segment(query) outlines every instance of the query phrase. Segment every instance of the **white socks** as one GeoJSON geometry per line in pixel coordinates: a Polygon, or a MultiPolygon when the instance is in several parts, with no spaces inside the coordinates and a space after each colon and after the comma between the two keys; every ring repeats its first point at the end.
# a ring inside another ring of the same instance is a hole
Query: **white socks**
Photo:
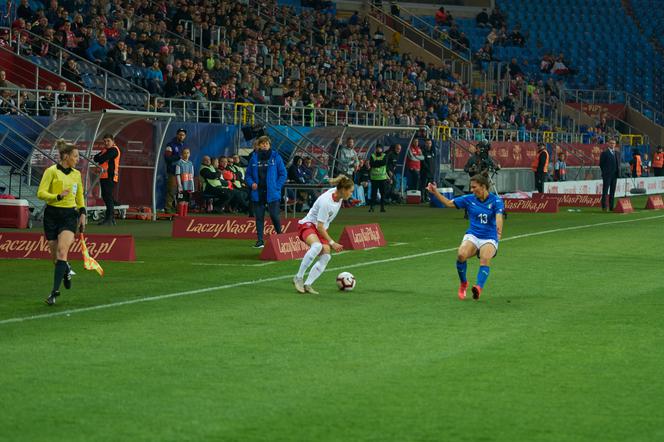
{"type": "Polygon", "coordinates": [[[315,282],[318,277],[322,274],[325,269],[331,258],[331,255],[326,253],[320,256],[317,261],[312,268],[305,282],[305,285],[310,286],[315,282]]]}
{"type": "Polygon", "coordinates": [[[296,277],[300,279],[304,278],[304,275],[307,269],[313,262],[319,254],[323,248],[321,243],[318,242],[311,245],[310,248],[302,259],[300,267],[296,277]]]}

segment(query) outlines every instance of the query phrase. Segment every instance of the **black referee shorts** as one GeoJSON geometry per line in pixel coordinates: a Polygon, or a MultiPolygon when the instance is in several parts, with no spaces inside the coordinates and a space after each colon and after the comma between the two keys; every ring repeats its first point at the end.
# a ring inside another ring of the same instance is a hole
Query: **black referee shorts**
{"type": "Polygon", "coordinates": [[[64,208],[47,205],[44,214],[44,218],[43,222],[45,235],[46,239],[50,241],[58,239],[58,235],[63,231],[70,231],[76,234],[77,227],[78,225],[79,213],[75,208],[64,208]]]}

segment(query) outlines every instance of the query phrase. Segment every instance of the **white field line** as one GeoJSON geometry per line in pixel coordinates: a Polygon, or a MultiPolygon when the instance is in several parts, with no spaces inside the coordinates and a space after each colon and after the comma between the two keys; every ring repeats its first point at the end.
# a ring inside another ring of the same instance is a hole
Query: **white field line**
{"type": "Polygon", "coordinates": [[[388,244],[388,246],[397,246],[405,245],[409,244],[406,242],[396,242],[394,243],[388,244]]]}
{"type": "Polygon", "coordinates": [[[262,267],[274,264],[278,261],[268,261],[270,262],[257,263],[253,264],[239,263],[191,263],[191,265],[198,266],[229,266],[252,267],[262,267]]]}
{"type": "MultiPolygon", "coordinates": [[[[72,309],[36,315],[0,320],[0,325],[23,322],[60,316],[68,316],[72,314],[118,307],[146,302],[158,301],[166,299],[199,294],[265,283],[290,279],[294,276],[290,272],[288,275],[284,275],[261,279],[252,280],[174,293],[158,295],[88,307],[72,309]]],[[[518,235],[502,239],[501,242],[560,232],[585,229],[602,226],[653,220],[664,218],[664,214],[643,218],[612,221],[547,230],[518,235]]],[[[443,249],[371,261],[364,262],[325,269],[327,271],[335,271],[400,261],[456,251],[457,247],[443,249]]]]}

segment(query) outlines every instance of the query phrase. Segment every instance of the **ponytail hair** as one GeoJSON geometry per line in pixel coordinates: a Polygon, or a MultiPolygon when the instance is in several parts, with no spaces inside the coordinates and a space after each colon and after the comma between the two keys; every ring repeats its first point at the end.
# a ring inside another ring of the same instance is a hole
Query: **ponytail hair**
{"type": "Polygon", "coordinates": [[[335,186],[339,190],[344,189],[348,189],[353,188],[354,184],[353,180],[349,178],[342,174],[334,178],[329,180],[330,184],[335,186]]]}
{"type": "Polygon", "coordinates": [[[55,143],[55,147],[58,151],[60,158],[62,159],[64,155],[66,155],[70,154],[73,150],[77,149],[76,145],[72,143],[70,143],[61,138],[57,139],[55,143]]]}
{"type": "Polygon", "coordinates": [[[488,172],[485,171],[477,174],[471,177],[470,181],[472,182],[473,181],[489,190],[491,182],[490,181],[489,177],[488,172]]]}

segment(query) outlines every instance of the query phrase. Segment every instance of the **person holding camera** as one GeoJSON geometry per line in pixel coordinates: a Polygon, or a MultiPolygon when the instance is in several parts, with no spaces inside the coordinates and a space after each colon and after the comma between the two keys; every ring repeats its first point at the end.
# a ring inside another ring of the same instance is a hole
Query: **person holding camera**
{"type": "Polygon", "coordinates": [[[533,169],[535,180],[535,186],[538,193],[544,193],[544,183],[548,169],[549,159],[549,154],[546,147],[545,143],[539,143],[538,148],[537,154],[531,166],[532,171],[533,169]]]}
{"type": "MultiPolygon", "coordinates": [[[[464,166],[464,171],[468,174],[471,179],[478,174],[485,174],[489,179],[489,186],[491,186],[491,176],[500,169],[500,165],[493,160],[489,153],[492,145],[486,140],[480,142],[475,146],[471,145],[470,150],[471,155],[464,166]]],[[[467,209],[464,209],[464,219],[468,219],[468,213],[467,209]]],[[[469,183],[469,193],[472,192],[471,183],[469,183]]]]}
{"type": "Polygon", "coordinates": [[[464,166],[464,170],[471,178],[478,174],[485,173],[489,174],[497,171],[500,167],[489,154],[491,147],[489,141],[482,141],[475,146],[471,146],[471,155],[464,166]]]}

